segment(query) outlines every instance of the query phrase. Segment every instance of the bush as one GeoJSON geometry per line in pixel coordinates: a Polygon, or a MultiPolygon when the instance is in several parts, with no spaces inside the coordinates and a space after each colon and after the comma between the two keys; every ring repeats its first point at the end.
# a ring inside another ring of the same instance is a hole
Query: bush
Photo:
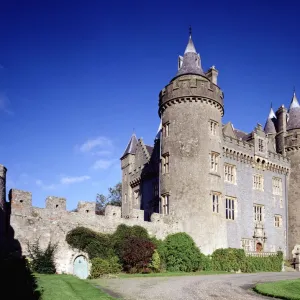
{"type": "Polygon", "coordinates": [[[160,270],[166,270],[166,266],[165,251],[165,245],[164,241],[158,239],[154,237],[152,237],[151,240],[152,243],[154,244],[157,251],[159,255],[160,259],[160,270]]]}
{"type": "Polygon", "coordinates": [[[50,242],[45,250],[42,250],[39,245],[39,240],[37,240],[32,244],[27,244],[29,254],[30,262],[30,266],[33,272],[39,273],[42,274],[52,274],[56,273],[56,269],[54,261],[54,256],[57,248],[57,244],[51,244],[51,242],[50,242]]]}
{"type": "Polygon", "coordinates": [[[83,227],[79,227],[72,230],[67,234],[66,239],[67,243],[72,247],[88,253],[90,259],[97,257],[104,259],[114,256],[114,252],[113,250],[112,243],[110,235],[105,234],[97,233],[87,228],[83,227]]]}
{"type": "Polygon", "coordinates": [[[105,274],[110,274],[119,273],[122,269],[118,259],[116,256],[115,256],[106,260],[101,258],[94,258],[91,260],[92,264],[91,275],[90,273],[90,278],[94,279],[102,276],[105,274]]]}
{"type": "Polygon", "coordinates": [[[212,255],[212,269],[216,271],[228,271],[226,272],[236,271],[240,270],[244,266],[246,259],[245,251],[243,249],[227,248],[225,249],[221,248],[216,250],[215,250],[212,255]]]}
{"type": "Polygon", "coordinates": [[[261,257],[246,257],[246,259],[245,263],[241,268],[242,272],[248,273],[255,272],[280,272],[282,268],[283,256],[282,252],[278,252],[277,255],[273,256],[261,257]]]}
{"type": "Polygon", "coordinates": [[[138,273],[139,272],[148,272],[147,268],[149,264],[155,249],[155,247],[153,243],[147,239],[139,237],[131,237],[126,239],[121,252],[121,255],[124,267],[124,270],[128,272],[132,272],[132,269],[136,269],[138,273]]]}
{"type": "Polygon", "coordinates": [[[191,237],[185,233],[177,233],[168,236],[164,242],[166,266],[168,271],[180,271],[187,272],[196,271],[200,269],[203,256],[191,237]]]}
{"type": "Polygon", "coordinates": [[[112,234],[112,242],[114,250],[117,256],[122,260],[122,252],[125,244],[127,240],[133,237],[142,238],[149,240],[150,239],[147,231],[145,228],[136,225],[131,227],[124,224],[122,224],[117,227],[116,231],[112,234]]]}
{"type": "Polygon", "coordinates": [[[159,272],[161,267],[161,264],[160,257],[157,250],[155,249],[152,256],[151,260],[149,264],[149,268],[153,270],[155,272],[159,272]]]}

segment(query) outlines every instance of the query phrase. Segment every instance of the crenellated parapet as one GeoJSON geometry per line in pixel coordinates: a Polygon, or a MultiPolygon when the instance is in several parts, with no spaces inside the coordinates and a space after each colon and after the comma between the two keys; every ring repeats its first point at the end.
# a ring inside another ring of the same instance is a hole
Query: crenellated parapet
{"type": "Polygon", "coordinates": [[[214,84],[204,76],[196,75],[184,75],[175,79],[160,92],[159,97],[159,115],[161,116],[162,113],[168,106],[182,104],[180,103],[193,102],[206,103],[215,107],[220,111],[222,116],[224,115],[224,105],[223,103],[224,95],[222,91],[218,86],[214,84]]]}
{"type": "Polygon", "coordinates": [[[288,152],[292,151],[296,151],[300,149],[300,130],[296,129],[297,130],[290,130],[287,134],[286,132],[285,139],[285,150],[288,152]]]}

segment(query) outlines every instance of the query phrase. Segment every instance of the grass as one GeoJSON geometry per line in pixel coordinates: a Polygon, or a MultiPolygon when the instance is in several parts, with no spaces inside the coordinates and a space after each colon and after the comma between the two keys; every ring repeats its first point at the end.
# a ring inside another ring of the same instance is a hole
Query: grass
{"type": "Polygon", "coordinates": [[[268,283],[257,284],[254,289],[254,290],[260,294],[277,298],[289,300],[300,300],[300,279],[295,279],[297,280],[285,280],[276,282],[268,283]]]}
{"type": "Polygon", "coordinates": [[[73,276],[69,275],[36,275],[38,282],[39,289],[42,293],[42,297],[41,300],[113,300],[116,299],[109,296],[100,290],[91,285],[88,281],[79,279],[73,276]]]}
{"type": "MultiPolygon", "coordinates": [[[[183,276],[187,276],[206,275],[225,274],[229,274],[228,272],[216,271],[200,271],[196,272],[166,272],[158,273],[140,274],[141,273],[132,274],[122,273],[115,276],[115,277],[120,278],[126,278],[145,277],[166,277],[183,276]]],[[[96,281],[98,280],[96,279],[95,279],[96,281]]]]}

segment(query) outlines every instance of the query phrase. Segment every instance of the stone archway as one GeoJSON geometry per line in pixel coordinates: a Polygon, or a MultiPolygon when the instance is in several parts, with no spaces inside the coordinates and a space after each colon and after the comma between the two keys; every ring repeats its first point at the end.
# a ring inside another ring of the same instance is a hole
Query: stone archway
{"type": "Polygon", "coordinates": [[[85,256],[81,255],[80,255],[76,257],[73,263],[73,274],[81,279],[85,279],[87,278],[89,274],[88,265],[88,261],[85,256]]]}
{"type": "Polygon", "coordinates": [[[262,243],[258,242],[256,244],[256,252],[262,252],[263,251],[263,247],[262,243]]]}

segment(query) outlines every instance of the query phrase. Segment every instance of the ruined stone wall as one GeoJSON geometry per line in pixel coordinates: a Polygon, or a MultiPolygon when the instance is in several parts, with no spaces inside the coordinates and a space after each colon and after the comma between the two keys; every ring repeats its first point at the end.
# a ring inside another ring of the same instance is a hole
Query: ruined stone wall
{"type": "Polygon", "coordinates": [[[125,224],[129,226],[138,225],[142,226],[148,231],[150,235],[161,239],[172,233],[183,230],[176,224],[167,224],[159,214],[152,214],[152,222],[144,222],[144,211],[134,209],[130,219],[121,218],[121,207],[107,206],[105,212],[105,216],[95,214],[95,202],[78,202],[77,212],[72,212],[66,211],[66,202],[65,198],[51,197],[46,198],[46,208],[31,207],[31,193],[13,189],[10,193],[12,211],[11,216],[11,224],[15,233],[15,238],[20,242],[23,254],[27,255],[27,241],[32,242],[39,238],[41,247],[46,247],[50,241],[54,243],[58,242],[58,250],[56,254],[56,264],[58,273],[73,273],[73,261],[81,253],[75,250],[71,249],[65,240],[66,234],[71,230],[79,226],[83,226],[102,233],[113,233],[119,224],[125,224]]]}

